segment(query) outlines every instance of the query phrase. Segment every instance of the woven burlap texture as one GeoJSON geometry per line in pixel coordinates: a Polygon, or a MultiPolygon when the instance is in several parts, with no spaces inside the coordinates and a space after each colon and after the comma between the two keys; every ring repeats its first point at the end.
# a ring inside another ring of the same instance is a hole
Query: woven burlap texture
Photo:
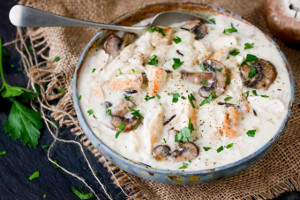
{"type": "MultiPolygon", "coordinates": [[[[298,106],[300,98],[299,94],[300,82],[300,51],[290,48],[278,40],[280,47],[287,57],[293,69],[296,83],[296,95],[292,114],[287,127],[270,153],[250,168],[235,176],[210,183],[187,186],[173,186],[144,180],[127,173],[110,163],[106,164],[109,170],[113,171],[121,186],[128,191],[129,198],[136,199],[252,199],[268,199],[277,196],[285,191],[300,190],[300,177],[299,173],[300,165],[300,126],[299,119],[300,110],[298,106]]],[[[44,63],[27,63],[29,67],[28,76],[32,82],[42,85],[42,92],[43,100],[52,110],[52,116],[59,122],[60,126],[65,125],[71,127],[73,132],[79,136],[83,144],[89,148],[100,161],[104,159],[101,155],[91,144],[80,128],[77,122],[72,100],[71,87],[74,70],[80,55],[88,42],[99,30],[95,28],[68,28],[57,27],[49,28],[27,29],[27,35],[36,50],[37,54],[49,61],[44,63]],[[60,56],[60,62],[51,62],[55,56],[60,56]],[[58,92],[61,87],[66,87],[67,92],[63,93],[58,92]]],[[[19,3],[69,17],[107,23],[117,17],[131,10],[155,3],[168,2],[164,0],[155,0],[151,1],[139,0],[23,0],[19,3]]],[[[263,15],[263,0],[250,1],[246,0],[201,0],[196,3],[206,3],[223,7],[241,15],[264,32],[269,34],[263,15]]]]}

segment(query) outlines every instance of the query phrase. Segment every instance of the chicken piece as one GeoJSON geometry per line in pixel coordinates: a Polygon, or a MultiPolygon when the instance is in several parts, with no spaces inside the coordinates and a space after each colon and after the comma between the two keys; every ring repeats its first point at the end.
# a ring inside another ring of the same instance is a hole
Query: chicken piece
{"type": "Polygon", "coordinates": [[[235,107],[231,106],[226,108],[227,109],[225,115],[223,123],[222,128],[220,131],[221,134],[225,134],[227,137],[231,138],[235,138],[240,136],[241,134],[238,130],[238,123],[239,115],[237,110],[235,107]]]}
{"type": "Polygon", "coordinates": [[[251,106],[257,111],[266,112],[266,111],[272,113],[282,113],[285,109],[285,107],[281,100],[278,99],[266,98],[258,96],[253,96],[255,97],[250,96],[249,98],[248,96],[248,100],[251,106]]]}
{"type": "Polygon", "coordinates": [[[143,82],[143,78],[142,74],[139,74],[135,75],[124,75],[120,76],[113,80],[110,84],[110,88],[113,90],[121,91],[132,90],[140,90],[141,86],[143,82]]]}
{"type": "Polygon", "coordinates": [[[212,45],[212,49],[215,51],[219,51],[221,49],[231,49],[235,47],[236,45],[237,47],[238,42],[235,36],[233,35],[223,35],[219,36],[220,37],[214,39],[211,44],[212,45]]]}
{"type": "Polygon", "coordinates": [[[167,45],[171,43],[173,29],[170,27],[152,27],[155,28],[159,31],[154,31],[153,34],[151,42],[151,44],[155,47],[162,45],[167,45]]]}
{"type": "Polygon", "coordinates": [[[167,72],[164,70],[162,68],[151,65],[147,65],[146,67],[147,71],[146,71],[148,82],[148,94],[151,96],[155,96],[160,90],[163,86],[166,80],[167,76],[167,72]]]}

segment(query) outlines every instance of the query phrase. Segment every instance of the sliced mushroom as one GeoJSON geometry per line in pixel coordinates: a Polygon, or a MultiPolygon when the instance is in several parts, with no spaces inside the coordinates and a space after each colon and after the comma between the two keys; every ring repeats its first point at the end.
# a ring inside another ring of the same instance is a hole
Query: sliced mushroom
{"type": "Polygon", "coordinates": [[[263,88],[263,89],[267,90],[272,83],[273,83],[277,76],[277,72],[276,69],[273,64],[268,61],[261,59],[259,59],[250,64],[251,66],[249,65],[245,62],[240,68],[240,72],[241,76],[244,81],[244,83],[247,87],[259,89],[263,88]],[[256,69],[256,74],[251,78],[248,77],[248,76],[251,70],[251,67],[252,66],[256,69]]]}
{"type": "Polygon", "coordinates": [[[133,33],[125,33],[123,37],[123,42],[121,46],[121,49],[123,49],[130,44],[131,44],[137,39],[137,35],[136,35],[133,33]]]}
{"type": "Polygon", "coordinates": [[[204,24],[199,20],[192,20],[194,21],[190,21],[181,26],[180,28],[186,30],[190,31],[190,32],[195,34],[195,39],[202,39],[207,33],[207,26],[204,24]]]}
{"type": "Polygon", "coordinates": [[[116,57],[119,53],[121,44],[122,44],[122,39],[116,35],[113,34],[109,36],[108,37],[104,43],[103,46],[103,48],[108,55],[109,53],[112,57],[116,57]]]}
{"type": "Polygon", "coordinates": [[[196,72],[191,72],[181,71],[181,77],[182,79],[190,82],[195,84],[199,84],[203,81],[209,82],[208,81],[214,78],[214,76],[212,72],[200,72],[202,73],[196,72]]]}
{"type": "Polygon", "coordinates": [[[159,161],[160,160],[165,160],[172,159],[176,161],[184,161],[191,160],[195,158],[199,155],[199,150],[197,146],[193,143],[192,142],[188,142],[180,145],[179,144],[179,149],[175,150],[176,151],[171,152],[170,147],[166,145],[159,145],[153,148],[152,154],[155,159],[159,161]]]}

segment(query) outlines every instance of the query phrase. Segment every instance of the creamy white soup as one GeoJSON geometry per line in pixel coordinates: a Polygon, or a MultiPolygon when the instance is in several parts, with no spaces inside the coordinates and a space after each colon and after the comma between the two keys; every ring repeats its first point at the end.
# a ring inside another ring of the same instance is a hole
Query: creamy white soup
{"type": "Polygon", "coordinates": [[[90,54],[83,64],[78,81],[78,92],[81,109],[88,124],[94,133],[109,147],[126,158],[160,169],[183,170],[187,171],[209,169],[235,162],[253,153],[269,141],[277,132],[287,114],[291,93],[289,77],[284,61],[276,47],[257,28],[223,15],[210,16],[211,24],[204,24],[197,20],[173,25],[169,27],[153,27],[139,37],[132,34],[125,34],[122,38],[116,34],[109,36],[102,46],[90,54]]]}

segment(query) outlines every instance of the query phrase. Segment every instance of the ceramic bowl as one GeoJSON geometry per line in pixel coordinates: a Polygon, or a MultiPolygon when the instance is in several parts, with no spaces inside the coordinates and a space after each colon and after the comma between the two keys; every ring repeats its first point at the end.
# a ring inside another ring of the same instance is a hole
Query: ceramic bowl
{"type": "MultiPolygon", "coordinates": [[[[184,172],[181,170],[164,170],[152,168],[149,166],[135,162],[124,157],[117,153],[106,145],[94,134],[84,118],[78,99],[77,86],[77,81],[80,74],[80,70],[87,57],[101,44],[111,32],[109,31],[101,31],[93,37],[91,41],[88,43],[79,60],[74,74],[73,85],[73,99],[76,112],[81,126],[87,136],[96,149],[97,149],[110,161],[124,170],[139,177],[150,180],[170,184],[191,184],[209,182],[217,179],[234,175],[246,169],[263,157],[271,148],[278,139],[285,126],[286,121],[290,115],[292,103],[294,99],[294,82],[291,68],[285,56],[279,49],[278,45],[267,35],[264,36],[272,42],[273,42],[280,52],[282,57],[285,61],[286,67],[289,73],[291,88],[291,98],[287,115],[282,123],[280,128],[274,136],[266,144],[250,155],[233,163],[207,170],[190,171],[184,172]]],[[[252,26],[251,24],[238,15],[219,7],[208,5],[189,3],[166,3],[162,4],[154,4],[128,13],[119,17],[112,22],[113,24],[128,25],[133,25],[160,12],[173,10],[177,10],[192,13],[196,15],[207,16],[218,14],[222,14],[233,18],[239,20],[252,26]]]]}

